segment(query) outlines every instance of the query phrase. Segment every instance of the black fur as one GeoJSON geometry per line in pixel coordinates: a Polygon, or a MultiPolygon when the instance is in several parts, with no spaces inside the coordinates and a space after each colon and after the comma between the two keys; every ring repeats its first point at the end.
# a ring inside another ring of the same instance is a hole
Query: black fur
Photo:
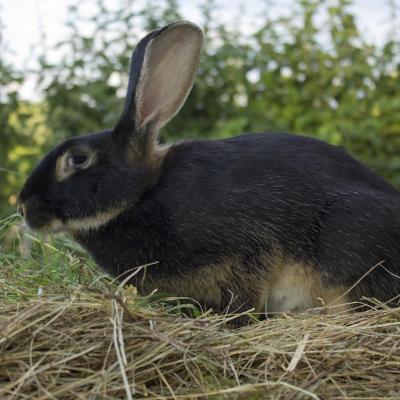
{"type": "Polygon", "coordinates": [[[19,202],[25,204],[25,218],[28,224],[35,228],[40,228],[48,223],[54,216],[64,223],[71,219],[76,219],[93,216],[100,211],[106,211],[123,203],[136,203],[149,183],[151,176],[147,171],[149,169],[142,165],[138,165],[133,168],[131,164],[122,158],[112,140],[111,130],[67,140],[48,154],[39,164],[28,179],[19,197],[19,202]],[[98,160],[95,168],[86,169],[77,173],[71,178],[61,182],[55,181],[55,164],[58,157],[68,149],[82,147],[83,144],[96,152],[98,160]]]}
{"type": "MultiPolygon", "coordinates": [[[[319,267],[330,284],[348,287],[378,262],[385,261],[386,268],[395,274],[400,274],[400,195],[395,189],[367,168],[350,157],[344,150],[310,138],[280,134],[249,134],[230,139],[217,141],[190,141],[174,146],[164,162],[157,184],[146,193],[140,202],[107,225],[96,231],[76,234],[76,239],[88,249],[98,263],[111,273],[120,274],[132,267],[158,261],[158,266],[150,267],[147,272],[160,281],[167,276],[218,263],[227,257],[238,256],[245,261],[277,247],[295,260],[313,263],[319,267]]],[[[387,301],[400,293],[400,282],[388,273],[379,269],[372,272],[361,287],[355,289],[353,299],[358,299],[362,295],[387,301]]]]}
{"type": "MultiPolygon", "coordinates": [[[[248,134],[229,139],[210,141],[200,140],[188,141],[173,145],[157,164],[153,164],[146,159],[146,153],[135,162],[125,155],[121,148],[124,144],[128,151],[131,144],[114,133],[124,128],[135,131],[135,120],[130,117],[121,119],[117,129],[72,139],[63,143],[46,156],[29,178],[20,195],[26,220],[34,228],[42,228],[55,217],[66,224],[71,219],[94,217],[99,213],[120,207],[124,210],[106,223],[93,229],[70,229],[75,239],[85,247],[100,266],[113,275],[120,275],[136,266],[157,262],[133,278],[133,282],[145,291],[170,288],[179,295],[194,295],[184,288],[190,287],[192,276],[218,286],[221,292],[220,301],[212,302],[202,291],[195,294],[196,300],[220,310],[229,305],[234,293],[236,306],[253,306],[260,294],[260,280],[264,277],[263,272],[274,267],[261,257],[278,253],[295,262],[312,265],[326,287],[350,288],[377,263],[385,262],[368,273],[349,293],[350,300],[358,300],[365,296],[387,301],[400,294],[400,257],[400,193],[368,168],[351,157],[345,150],[311,138],[278,133],[248,134]],[[96,154],[96,164],[60,182],[55,181],[56,159],[68,149],[84,145],[96,154]],[[228,279],[213,281],[222,265],[230,271],[228,279]]],[[[131,80],[128,98],[132,98],[137,82],[131,80]]],[[[133,61],[134,75],[142,67],[133,61]]],[[[144,44],[138,51],[142,61],[145,48],[144,44]]],[[[133,136],[147,136],[142,132],[133,132],[133,136]]]]}

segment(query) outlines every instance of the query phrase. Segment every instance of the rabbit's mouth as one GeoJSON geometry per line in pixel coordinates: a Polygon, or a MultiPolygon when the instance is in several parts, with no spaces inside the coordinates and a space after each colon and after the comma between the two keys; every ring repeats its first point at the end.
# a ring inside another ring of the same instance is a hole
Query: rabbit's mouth
{"type": "Polygon", "coordinates": [[[63,224],[51,211],[49,207],[37,197],[33,197],[23,202],[19,201],[17,207],[19,214],[23,217],[25,221],[27,226],[31,229],[35,231],[46,232],[58,232],[62,230],[63,224]]]}
{"type": "Polygon", "coordinates": [[[24,202],[19,202],[17,206],[18,211],[21,216],[24,217],[26,224],[29,228],[35,231],[47,233],[55,233],[65,231],[67,231],[71,233],[80,231],[95,230],[108,223],[125,211],[127,204],[124,203],[118,207],[112,208],[108,210],[99,211],[92,215],[79,218],[59,218],[51,211],[50,207],[43,202],[38,197],[33,197],[24,202]]]}

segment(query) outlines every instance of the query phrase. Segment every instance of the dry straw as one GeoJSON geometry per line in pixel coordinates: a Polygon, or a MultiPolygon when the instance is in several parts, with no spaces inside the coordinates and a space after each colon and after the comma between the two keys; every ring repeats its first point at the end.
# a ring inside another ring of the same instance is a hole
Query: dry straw
{"type": "Polygon", "coordinates": [[[230,317],[206,315],[195,319],[167,313],[163,308],[141,306],[133,288],[128,287],[111,294],[79,290],[68,297],[31,299],[2,302],[0,317],[0,399],[200,399],[204,398],[243,399],[400,399],[400,308],[390,309],[384,307],[356,313],[325,316],[312,313],[295,316],[280,316],[238,329],[230,329],[226,322],[230,317]]]}

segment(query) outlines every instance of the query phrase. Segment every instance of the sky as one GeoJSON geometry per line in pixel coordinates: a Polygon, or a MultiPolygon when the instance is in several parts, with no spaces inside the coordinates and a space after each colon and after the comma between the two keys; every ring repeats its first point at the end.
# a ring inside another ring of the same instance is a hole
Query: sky
{"type": "MultiPolygon", "coordinates": [[[[3,27],[2,41],[8,47],[7,60],[18,68],[33,66],[32,47],[41,41],[41,32],[45,33],[48,46],[64,39],[67,31],[65,25],[69,5],[75,4],[77,0],[0,0],[0,22],[3,27]]],[[[355,14],[362,31],[368,39],[378,44],[387,38],[389,26],[389,9],[388,4],[390,0],[355,0],[352,9],[355,14]]],[[[220,19],[233,22],[239,12],[246,16],[242,21],[241,29],[246,30],[254,26],[254,21],[265,6],[263,0],[216,0],[216,13],[220,19]]],[[[201,19],[198,7],[200,0],[180,0],[183,15],[194,22],[200,23],[201,19]]],[[[276,0],[271,12],[278,14],[284,14],[290,10],[298,0],[276,0]]],[[[34,87],[28,83],[23,89],[23,97],[33,97],[34,87]]],[[[85,2],[88,8],[96,0],[79,0],[85,2]]],[[[121,0],[106,0],[111,5],[121,3],[121,0]]],[[[395,0],[399,7],[398,17],[400,18],[400,0],[395,0]]],[[[138,5],[144,0],[138,0],[138,5]]]]}

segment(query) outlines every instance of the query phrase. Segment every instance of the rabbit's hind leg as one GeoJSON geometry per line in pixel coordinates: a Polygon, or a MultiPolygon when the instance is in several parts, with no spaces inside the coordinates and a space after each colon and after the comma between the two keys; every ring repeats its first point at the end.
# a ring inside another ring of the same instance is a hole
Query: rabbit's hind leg
{"type": "MultiPolygon", "coordinates": [[[[319,238],[314,247],[315,262],[321,272],[322,283],[327,287],[343,287],[346,291],[346,297],[353,302],[365,302],[364,298],[370,298],[395,305],[400,295],[400,201],[380,194],[370,194],[357,193],[343,196],[329,211],[322,222],[319,238]]],[[[352,306],[357,308],[357,303],[352,306]]]]}

